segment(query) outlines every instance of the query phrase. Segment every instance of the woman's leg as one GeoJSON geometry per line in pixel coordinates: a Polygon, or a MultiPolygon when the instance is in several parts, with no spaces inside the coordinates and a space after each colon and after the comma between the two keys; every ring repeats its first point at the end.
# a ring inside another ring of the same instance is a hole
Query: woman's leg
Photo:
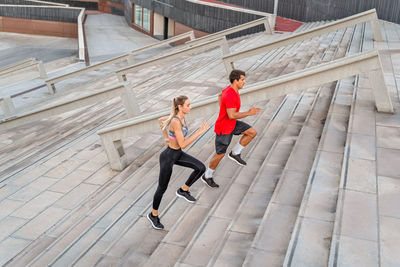
{"type": "Polygon", "coordinates": [[[174,158],[171,152],[173,152],[171,149],[167,148],[167,149],[163,151],[160,155],[160,166],[159,181],[157,189],[154,195],[153,202],[153,214],[154,216],[158,216],[158,210],[162,197],[166,190],[172,173],[172,170],[174,162],[174,158]]]}
{"type": "Polygon", "coordinates": [[[174,163],[181,166],[188,167],[193,169],[193,171],[185,183],[185,185],[181,188],[185,191],[188,191],[189,187],[195,182],[202,176],[206,169],[205,165],[202,162],[195,158],[184,152],[183,151],[179,159],[174,163]]]}

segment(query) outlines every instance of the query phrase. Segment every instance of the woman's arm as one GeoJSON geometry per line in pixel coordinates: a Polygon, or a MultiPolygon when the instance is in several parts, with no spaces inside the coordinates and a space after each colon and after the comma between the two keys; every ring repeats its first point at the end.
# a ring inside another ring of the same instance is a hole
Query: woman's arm
{"type": "Polygon", "coordinates": [[[191,136],[185,139],[182,132],[182,126],[178,120],[174,118],[171,122],[171,127],[173,130],[175,134],[177,142],[181,149],[183,149],[190,145],[193,141],[194,141],[203,133],[209,128],[208,122],[207,121],[203,122],[199,129],[194,132],[191,136]]]}
{"type": "Polygon", "coordinates": [[[169,137],[167,131],[167,129],[162,130],[163,126],[163,122],[168,119],[168,116],[164,116],[158,119],[158,120],[160,128],[162,131],[164,138],[164,142],[167,147],[169,143],[169,137]]]}

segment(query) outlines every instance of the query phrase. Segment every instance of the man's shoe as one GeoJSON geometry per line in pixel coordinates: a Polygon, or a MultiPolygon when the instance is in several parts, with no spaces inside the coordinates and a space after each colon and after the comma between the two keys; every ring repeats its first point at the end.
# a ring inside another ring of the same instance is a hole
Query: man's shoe
{"type": "Polygon", "coordinates": [[[191,203],[194,203],[196,200],[190,193],[189,191],[185,191],[180,188],[176,191],[176,195],[179,197],[183,198],[187,201],[191,203]]]}
{"type": "Polygon", "coordinates": [[[217,183],[216,184],[212,177],[210,178],[206,178],[204,173],[201,178],[202,181],[208,186],[212,188],[217,188],[220,186],[217,183]]]}
{"type": "Polygon", "coordinates": [[[147,216],[148,219],[151,223],[153,227],[154,228],[158,230],[160,230],[164,229],[164,225],[160,223],[160,220],[158,216],[153,216],[152,212],[150,212],[147,216]]]}
{"type": "Polygon", "coordinates": [[[231,151],[228,156],[229,158],[237,163],[242,166],[246,166],[247,164],[241,157],[240,155],[242,154],[233,155],[232,151],[231,151]]]}

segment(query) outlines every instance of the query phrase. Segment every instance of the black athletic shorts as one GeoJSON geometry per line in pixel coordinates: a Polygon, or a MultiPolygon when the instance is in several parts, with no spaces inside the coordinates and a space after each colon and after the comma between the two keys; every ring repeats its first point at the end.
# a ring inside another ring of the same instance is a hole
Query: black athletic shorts
{"type": "Polygon", "coordinates": [[[233,135],[239,135],[241,134],[245,131],[251,128],[251,126],[244,122],[237,120],[236,123],[235,127],[232,133],[230,134],[220,135],[216,134],[215,143],[216,150],[216,154],[225,154],[228,147],[232,139],[233,135]]]}

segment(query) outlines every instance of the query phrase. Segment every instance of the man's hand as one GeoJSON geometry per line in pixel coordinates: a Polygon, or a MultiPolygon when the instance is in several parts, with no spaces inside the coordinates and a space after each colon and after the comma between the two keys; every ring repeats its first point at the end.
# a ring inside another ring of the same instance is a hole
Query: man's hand
{"type": "Polygon", "coordinates": [[[257,115],[260,111],[261,109],[259,108],[251,107],[248,111],[249,116],[257,115]]]}

